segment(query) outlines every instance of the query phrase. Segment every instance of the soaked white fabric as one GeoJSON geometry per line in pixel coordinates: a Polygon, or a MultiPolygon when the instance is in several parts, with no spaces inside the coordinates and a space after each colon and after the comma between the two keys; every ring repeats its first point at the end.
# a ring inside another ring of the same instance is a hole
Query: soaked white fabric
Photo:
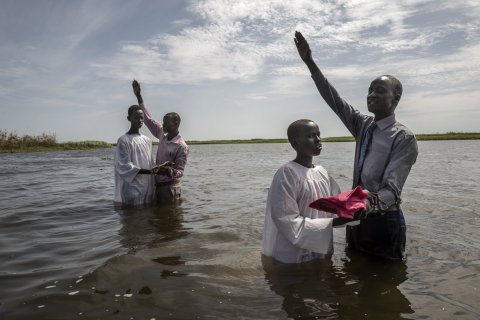
{"type": "Polygon", "coordinates": [[[139,134],[125,134],[118,139],[114,158],[115,166],[115,196],[114,201],[130,205],[140,205],[149,203],[153,200],[154,190],[154,183],[153,176],[148,174],[138,174],[140,169],[151,169],[154,165],[152,154],[152,143],[149,137],[139,134]]]}
{"type": "Polygon", "coordinates": [[[332,220],[336,215],[308,207],[316,199],[340,193],[340,188],[336,182],[321,165],[313,168],[307,168],[291,160],[281,167],[276,173],[268,193],[262,245],[262,253],[285,263],[297,263],[309,261],[316,258],[330,256],[333,252],[333,239],[332,220]]]}

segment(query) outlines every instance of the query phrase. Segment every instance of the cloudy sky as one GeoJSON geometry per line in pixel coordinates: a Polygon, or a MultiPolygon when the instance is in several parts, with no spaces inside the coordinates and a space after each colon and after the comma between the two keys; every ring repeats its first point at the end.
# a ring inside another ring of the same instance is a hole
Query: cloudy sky
{"type": "Polygon", "coordinates": [[[382,74],[394,74],[404,84],[404,94],[397,110],[397,119],[417,133],[441,133],[451,131],[480,132],[480,3],[476,0],[405,0],[401,1],[381,0],[286,0],[122,1],[72,1],[0,0],[0,129],[25,134],[55,133],[59,141],[99,140],[113,142],[129,128],[126,109],[137,101],[131,92],[131,80],[136,79],[141,83],[144,99],[152,114],[160,120],[166,112],[175,111],[182,116],[181,134],[188,140],[271,138],[283,138],[289,123],[300,118],[309,118],[317,122],[324,137],[349,135],[347,131],[319,95],[306,67],[299,58],[293,40],[295,30],[301,31],[310,43],[316,62],[344,98],[362,112],[366,112],[366,93],[371,80],[382,74]]]}

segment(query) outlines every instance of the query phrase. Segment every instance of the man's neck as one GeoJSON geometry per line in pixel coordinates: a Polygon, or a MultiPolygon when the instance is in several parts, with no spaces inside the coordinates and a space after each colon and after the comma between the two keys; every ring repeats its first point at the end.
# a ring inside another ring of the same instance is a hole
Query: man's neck
{"type": "Polygon", "coordinates": [[[376,122],[386,118],[389,117],[395,113],[391,113],[389,114],[382,114],[380,115],[374,114],[374,121],[376,122]]]}
{"type": "Polygon", "coordinates": [[[313,158],[310,156],[303,156],[297,155],[297,157],[293,160],[297,163],[307,168],[313,168],[313,158]]]}
{"type": "Polygon", "coordinates": [[[171,133],[169,132],[167,135],[167,139],[170,140],[171,140],[179,134],[179,131],[175,131],[177,132],[171,133]]]}
{"type": "Polygon", "coordinates": [[[139,129],[137,128],[133,128],[131,127],[129,131],[128,130],[127,134],[140,134],[139,129]]]}

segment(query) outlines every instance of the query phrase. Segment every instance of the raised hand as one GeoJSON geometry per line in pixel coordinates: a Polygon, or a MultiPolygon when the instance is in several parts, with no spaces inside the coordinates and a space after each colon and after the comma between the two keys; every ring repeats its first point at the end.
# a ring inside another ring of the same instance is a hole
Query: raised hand
{"type": "Polygon", "coordinates": [[[139,104],[143,102],[143,100],[141,96],[141,88],[139,83],[135,80],[133,80],[132,85],[133,91],[138,100],[139,104]]]}
{"type": "Polygon", "coordinates": [[[141,94],[141,88],[139,83],[135,80],[133,80],[132,85],[133,91],[136,97],[137,96],[141,94]]]}
{"type": "Polygon", "coordinates": [[[300,32],[296,31],[294,41],[301,59],[305,62],[313,61],[312,60],[312,53],[308,43],[300,32]]]}

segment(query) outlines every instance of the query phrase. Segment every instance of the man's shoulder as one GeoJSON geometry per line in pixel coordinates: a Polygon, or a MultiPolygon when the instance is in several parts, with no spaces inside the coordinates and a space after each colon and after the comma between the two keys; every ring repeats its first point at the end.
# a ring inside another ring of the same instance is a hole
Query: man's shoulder
{"type": "Polygon", "coordinates": [[[188,146],[187,144],[183,138],[180,133],[170,141],[177,145],[178,148],[188,151],[188,146]]]}
{"type": "Polygon", "coordinates": [[[283,176],[286,174],[290,175],[294,173],[295,171],[295,163],[294,161],[290,161],[286,163],[285,163],[277,169],[276,174],[275,172],[275,177],[282,176],[283,176]]]}
{"type": "Polygon", "coordinates": [[[150,144],[153,142],[152,141],[149,137],[142,134],[134,135],[125,133],[125,134],[119,137],[117,141],[117,144],[123,143],[127,143],[134,144],[139,143],[139,140],[150,144]]]}
{"type": "Polygon", "coordinates": [[[314,172],[320,173],[321,174],[325,176],[328,176],[328,172],[322,165],[318,165],[316,164],[312,170],[314,172]]]}
{"type": "Polygon", "coordinates": [[[397,134],[402,136],[402,138],[412,140],[416,140],[416,138],[413,132],[406,126],[400,122],[396,121],[393,127],[397,132],[397,134]]]}
{"type": "Polygon", "coordinates": [[[294,161],[289,161],[280,166],[278,170],[287,171],[293,171],[297,168],[298,164],[294,161]]]}
{"type": "Polygon", "coordinates": [[[328,171],[324,167],[320,165],[316,165],[312,168],[307,168],[300,165],[293,161],[291,161],[281,166],[276,172],[273,179],[274,183],[285,183],[293,185],[296,185],[304,183],[311,185],[311,184],[322,183],[322,181],[329,181],[330,177],[328,171]]]}
{"type": "Polygon", "coordinates": [[[298,181],[310,179],[311,173],[322,172],[327,172],[321,166],[312,168],[307,168],[299,164],[294,161],[289,161],[277,169],[275,176],[276,179],[289,180],[289,181],[294,180],[298,181]]]}
{"type": "Polygon", "coordinates": [[[141,134],[140,133],[140,137],[147,142],[151,143],[152,141],[148,136],[141,134]]]}
{"type": "Polygon", "coordinates": [[[181,135],[179,135],[179,139],[178,142],[183,148],[188,149],[188,146],[186,142],[181,135]]]}
{"type": "Polygon", "coordinates": [[[125,133],[126,134],[121,135],[117,140],[117,144],[124,142],[128,140],[130,140],[129,137],[129,135],[125,133]]]}

